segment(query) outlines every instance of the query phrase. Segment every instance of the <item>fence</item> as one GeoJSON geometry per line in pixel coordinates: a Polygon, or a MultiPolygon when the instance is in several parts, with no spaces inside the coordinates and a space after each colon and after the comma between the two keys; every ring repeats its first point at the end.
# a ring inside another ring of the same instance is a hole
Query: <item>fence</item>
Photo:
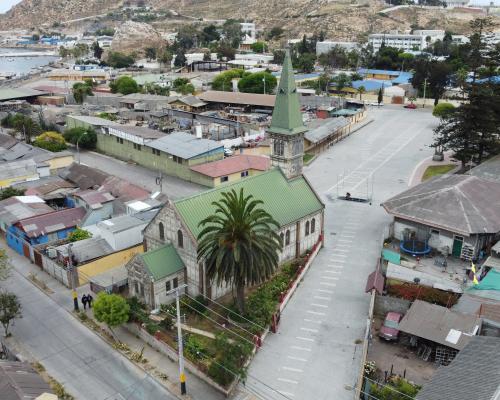
{"type": "MultiPolygon", "coordinates": [[[[42,265],[36,264],[41,266],[44,271],[67,287],[71,287],[70,286],[69,272],[57,263],[41,253],[39,253],[42,261],[42,265]]],[[[36,249],[35,254],[39,252],[36,249]]],[[[38,256],[34,257],[37,258],[38,256]]]]}

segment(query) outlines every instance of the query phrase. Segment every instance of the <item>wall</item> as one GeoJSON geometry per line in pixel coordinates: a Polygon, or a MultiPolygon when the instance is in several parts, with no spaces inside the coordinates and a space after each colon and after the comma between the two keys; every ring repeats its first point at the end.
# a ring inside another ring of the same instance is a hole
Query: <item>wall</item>
{"type": "Polygon", "coordinates": [[[161,304],[168,304],[172,303],[175,299],[174,294],[167,295],[166,284],[169,280],[171,283],[171,287],[173,290],[173,282],[172,284],[173,279],[177,277],[179,286],[185,283],[185,271],[181,269],[177,274],[171,275],[165,278],[160,280],[153,283],[154,291],[154,303],[153,308],[159,308],[161,304]]]}
{"type": "Polygon", "coordinates": [[[69,272],[61,266],[49,258],[42,254],[42,266],[43,270],[63,284],[67,287],[70,287],[69,280],[69,272]]]}
{"type": "Polygon", "coordinates": [[[136,254],[143,253],[143,247],[142,244],[117,252],[113,253],[88,263],[78,266],[79,285],[83,285],[87,283],[90,277],[100,274],[118,266],[124,265],[136,254]]]}
{"type": "Polygon", "coordinates": [[[14,183],[23,182],[31,180],[37,180],[39,177],[38,173],[33,173],[33,174],[21,176],[14,177],[0,180],[0,188],[4,188],[8,187],[12,184],[14,183]]]}
{"type": "Polygon", "coordinates": [[[395,297],[389,296],[385,296],[377,295],[375,299],[375,306],[374,311],[375,315],[381,316],[385,316],[389,312],[396,312],[400,313],[404,315],[410,307],[411,303],[409,300],[402,299],[395,297]]]}

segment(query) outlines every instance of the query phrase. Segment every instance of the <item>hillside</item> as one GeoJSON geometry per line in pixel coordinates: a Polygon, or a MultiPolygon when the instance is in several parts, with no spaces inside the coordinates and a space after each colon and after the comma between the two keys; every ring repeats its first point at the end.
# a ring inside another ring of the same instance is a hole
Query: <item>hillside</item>
{"type": "MultiPolygon", "coordinates": [[[[150,23],[157,28],[171,30],[181,23],[190,22],[200,19],[215,20],[230,18],[252,20],[256,22],[259,28],[265,31],[275,26],[284,27],[287,38],[296,38],[306,34],[318,33],[324,31],[328,39],[345,40],[366,40],[366,35],[373,32],[384,32],[395,29],[402,31],[418,27],[429,29],[441,28],[457,33],[468,33],[468,22],[479,14],[455,10],[439,9],[427,9],[415,7],[399,9],[386,14],[380,12],[388,6],[379,0],[359,0],[355,5],[349,0],[268,0],[264,3],[260,0],[146,0],[146,4],[151,6],[156,10],[172,10],[187,18],[163,18],[150,23]]],[[[4,28],[17,28],[48,27],[60,22],[99,15],[103,17],[105,23],[107,13],[120,8],[128,0],[23,0],[0,20],[0,25],[4,28]]],[[[89,19],[78,24],[85,22],[92,23],[94,18],[89,19]]]]}

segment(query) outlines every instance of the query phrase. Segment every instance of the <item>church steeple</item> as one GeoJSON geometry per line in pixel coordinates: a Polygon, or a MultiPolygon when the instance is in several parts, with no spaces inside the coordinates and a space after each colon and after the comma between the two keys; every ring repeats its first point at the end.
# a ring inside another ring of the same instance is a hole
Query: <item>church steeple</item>
{"type": "Polygon", "coordinates": [[[272,116],[272,121],[268,131],[269,136],[271,140],[271,158],[272,164],[280,167],[289,179],[302,174],[303,160],[303,136],[307,129],[303,123],[298,94],[295,83],[293,71],[289,49],[286,49],[284,61],[272,116]]]}

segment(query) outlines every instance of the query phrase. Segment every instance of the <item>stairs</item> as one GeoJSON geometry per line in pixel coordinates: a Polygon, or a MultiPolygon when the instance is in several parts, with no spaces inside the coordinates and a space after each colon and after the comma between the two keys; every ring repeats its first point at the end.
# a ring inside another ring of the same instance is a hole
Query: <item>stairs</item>
{"type": "Polygon", "coordinates": [[[464,244],[462,249],[461,258],[467,261],[472,261],[474,257],[474,248],[471,246],[467,244],[464,244]]]}

